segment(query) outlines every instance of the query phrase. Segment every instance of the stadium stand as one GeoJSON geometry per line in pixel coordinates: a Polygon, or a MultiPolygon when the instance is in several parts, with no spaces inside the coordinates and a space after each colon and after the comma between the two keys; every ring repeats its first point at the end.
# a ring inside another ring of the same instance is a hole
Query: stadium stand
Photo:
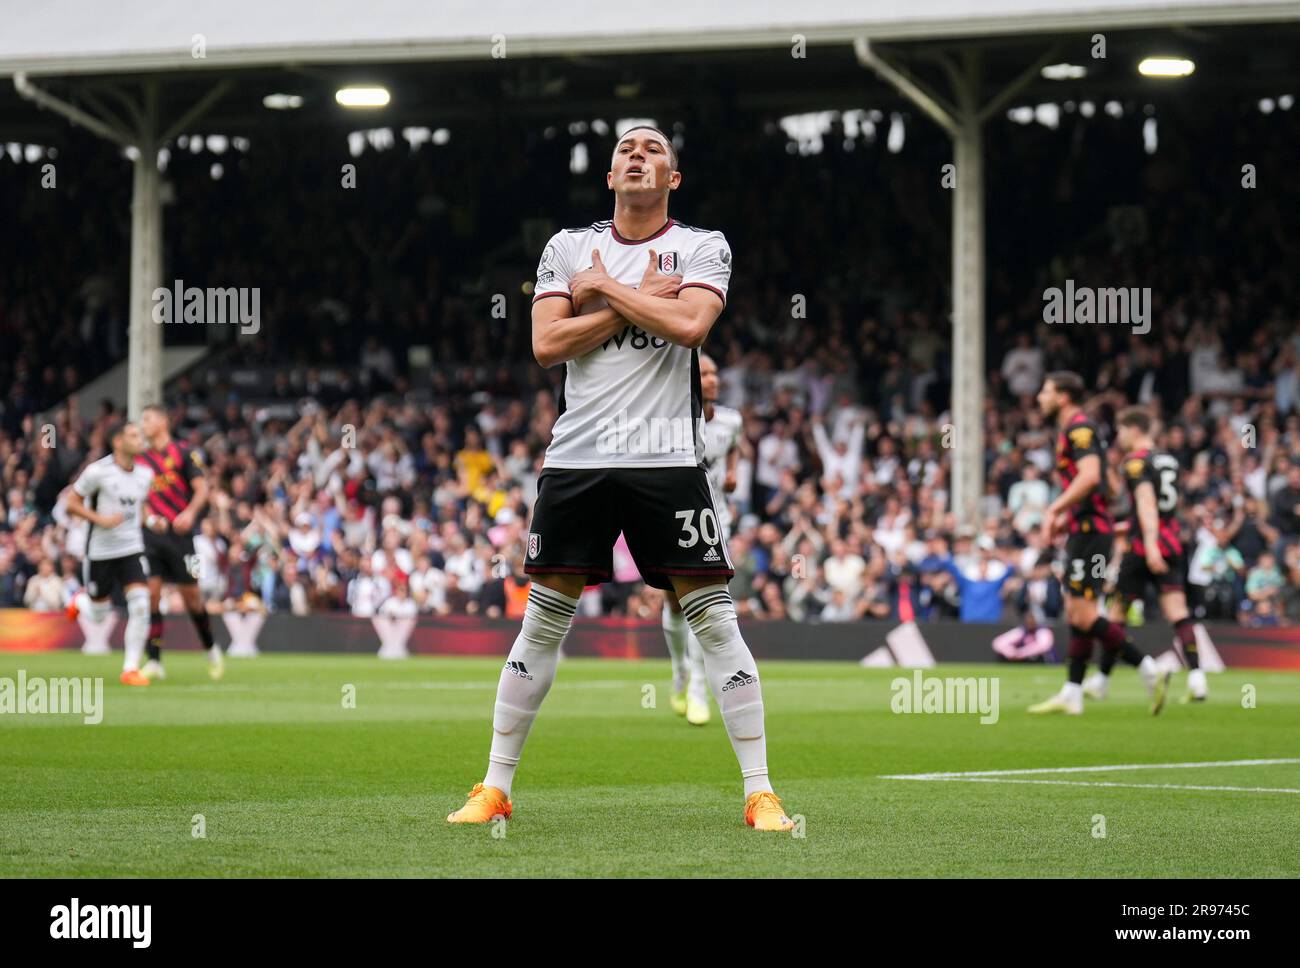
{"type": "MultiPolygon", "coordinates": [[[[745,617],[837,622],[902,616],[958,620],[963,605],[945,561],[998,578],[1007,619],[1043,552],[1035,527],[1051,495],[1051,439],[1031,399],[1046,371],[1076,368],[1096,393],[1088,408],[1106,425],[1125,403],[1150,404],[1165,422],[1159,443],[1177,455],[1187,476],[1186,528],[1196,537],[1191,576],[1198,615],[1261,625],[1300,623],[1300,332],[1296,283],[1300,188],[1293,181],[1258,199],[1240,187],[1239,143],[1249,143],[1262,163],[1296,145],[1300,112],[1242,107],[1226,133],[1221,115],[1186,113],[1164,128],[1155,154],[1143,152],[1141,106],[1119,118],[1066,111],[1056,128],[999,121],[988,141],[989,209],[1018,214],[989,220],[987,485],[978,532],[957,528],[947,500],[948,355],[946,199],[919,180],[946,160],[942,134],[922,124],[907,127],[906,164],[863,127],[850,134],[838,120],[811,151],[773,119],[746,115],[679,126],[686,183],[675,209],[683,221],[724,226],[737,257],[732,300],[705,347],[721,365],[722,402],[744,412],[746,439],[735,505],[733,596],[745,617]],[[1153,288],[1153,331],[1143,337],[1111,326],[1084,340],[1043,323],[1043,289],[1069,277],[1153,288]],[[791,294],[806,294],[806,314],[793,314],[791,294]],[[751,175],[727,174],[739,156],[751,175]]],[[[518,228],[531,219],[581,224],[605,215],[591,172],[571,171],[575,143],[587,144],[596,169],[613,136],[544,127],[503,155],[499,133],[467,124],[442,144],[356,145],[367,172],[342,212],[336,202],[337,158],[287,139],[174,153],[166,173],[183,205],[168,213],[168,272],[181,279],[263,288],[265,326],[253,339],[184,332],[167,340],[215,340],[213,354],[166,389],[176,433],[204,450],[214,497],[199,540],[208,608],[374,615],[409,599],[432,615],[516,616],[527,515],[556,406],[559,369],[545,372],[530,359],[526,290],[536,258],[518,228]],[[505,319],[488,312],[495,293],[507,297],[505,319]]],[[[71,138],[89,176],[55,199],[28,191],[31,164],[0,156],[0,205],[21,225],[52,219],[60,231],[0,233],[0,386],[0,607],[61,608],[78,589],[78,532],[63,513],[63,492],[82,465],[102,455],[109,410],[75,391],[122,356],[129,161],[85,134],[71,138]],[[40,447],[44,426],[58,434],[58,448],[40,447]]],[[[657,594],[633,579],[590,594],[586,612],[656,616],[657,594]]]]}

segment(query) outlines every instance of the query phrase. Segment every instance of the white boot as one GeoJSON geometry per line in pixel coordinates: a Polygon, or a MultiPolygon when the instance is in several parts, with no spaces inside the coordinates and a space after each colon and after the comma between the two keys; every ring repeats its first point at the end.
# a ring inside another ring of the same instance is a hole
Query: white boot
{"type": "Polygon", "coordinates": [[[1160,676],[1160,671],[1155,661],[1151,656],[1147,655],[1142,660],[1138,667],[1138,673],[1149,694],[1154,695],[1156,686],[1160,676]]]}
{"type": "Polygon", "coordinates": [[[1034,714],[1064,713],[1070,715],[1078,715],[1083,713],[1083,692],[1081,687],[1068,681],[1057,694],[1047,700],[1029,707],[1028,712],[1034,714]]]}
{"type": "Polygon", "coordinates": [[[220,680],[224,674],[224,659],[222,651],[219,645],[214,644],[208,651],[209,675],[214,680],[220,680]]]}
{"type": "Polygon", "coordinates": [[[1083,693],[1087,698],[1095,700],[1106,700],[1108,694],[1109,676],[1101,671],[1096,671],[1084,681],[1082,687],[1083,693]]]}

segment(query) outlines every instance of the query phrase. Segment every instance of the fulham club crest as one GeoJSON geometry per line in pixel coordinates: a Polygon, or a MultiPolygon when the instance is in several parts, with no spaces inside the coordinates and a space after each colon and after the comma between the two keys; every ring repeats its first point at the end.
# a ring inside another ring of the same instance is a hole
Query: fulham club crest
{"type": "Polygon", "coordinates": [[[528,550],[527,554],[530,559],[535,559],[539,553],[540,547],[540,535],[536,533],[530,532],[528,538],[528,550]]]}
{"type": "Polygon", "coordinates": [[[680,264],[679,253],[675,251],[658,253],[658,269],[660,273],[669,275],[680,274],[680,264]]]}

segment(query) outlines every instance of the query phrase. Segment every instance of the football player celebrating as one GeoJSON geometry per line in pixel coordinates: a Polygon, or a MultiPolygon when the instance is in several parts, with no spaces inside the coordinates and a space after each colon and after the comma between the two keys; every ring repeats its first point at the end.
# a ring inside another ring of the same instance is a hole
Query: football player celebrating
{"type": "MultiPolygon", "coordinates": [[[[729,543],[730,509],[723,494],[731,493],[736,488],[736,470],[740,454],[739,446],[742,434],[743,418],[739,412],[717,403],[719,388],[718,368],[711,356],[701,353],[699,363],[705,434],[704,462],[715,501],[723,546],[729,543]]],[[[693,725],[706,725],[711,717],[703,649],[671,596],[665,596],[662,623],[672,663],[673,688],[671,706],[674,712],[685,717],[693,725]]]]}
{"type": "Polygon", "coordinates": [[[88,465],[74,483],[67,502],[67,514],[87,520],[90,526],[82,572],[92,620],[102,622],[111,608],[111,598],[116,589],[123,589],[128,615],[124,641],[125,653],[121,683],[132,686],[148,686],[150,681],[139,672],[148,628],[149,591],[147,585],[148,571],[141,525],[141,512],[149,492],[152,472],[135,462],[144,445],[140,429],[133,423],[114,424],[106,433],[112,453],[88,465]]]}
{"type": "Polygon", "coordinates": [[[793,830],[768,780],[762,693],[753,658],[741,635],[727,582],[733,574],[703,459],[702,397],[698,351],[725,305],[731,266],[731,251],[722,233],[689,227],[668,217],[669,194],[682,183],[675,147],[657,127],[636,126],[621,134],[615,146],[606,185],[616,195],[613,219],[555,234],[541,256],[533,305],[533,350],[541,366],[566,365],[560,410],[546,454],[527,540],[525,570],[533,579],[521,631],[510,652],[498,685],[487,774],[448,822],[482,823],[511,815],[510,788],[526,737],[555,675],[559,646],[570,626],[583,586],[611,578],[613,546],[621,530],[645,582],[673,597],[703,649],[706,672],[742,774],[745,822],[759,830],[793,830]]]}
{"type": "MultiPolygon", "coordinates": [[[[1208,690],[1204,671],[1200,669],[1194,628],[1186,598],[1186,575],[1187,563],[1178,519],[1180,470],[1177,459],[1156,449],[1152,433],[1152,417],[1141,407],[1130,407],[1117,414],[1117,443],[1125,454],[1121,472],[1131,500],[1130,549],[1121,560],[1116,590],[1117,608],[1122,614],[1133,600],[1141,599],[1150,585],[1158,587],[1160,607],[1166,621],[1170,622],[1189,666],[1187,701],[1204,701],[1208,690]]],[[[1091,698],[1105,698],[1113,655],[1103,656],[1098,669],[1085,684],[1085,693],[1091,698]]]]}
{"type": "Polygon", "coordinates": [[[209,614],[204,609],[197,584],[199,560],[194,548],[192,536],[199,516],[207,503],[208,490],[199,453],[187,444],[177,442],[171,437],[169,417],[161,406],[152,403],[142,410],[140,425],[150,447],[136,459],[154,473],[146,514],[145,548],[149,562],[150,620],[147,663],[141,671],[149,679],[166,678],[161,659],[163,637],[163,618],[159,607],[163,583],[176,585],[209,659],[209,672],[213,679],[220,679],[224,669],[221,648],[214,643],[209,614]]]}
{"type": "Polygon", "coordinates": [[[1042,528],[1044,547],[1051,547],[1059,529],[1068,529],[1064,588],[1066,615],[1071,631],[1067,681],[1056,695],[1029,708],[1029,713],[1083,713],[1083,680],[1095,639],[1106,653],[1114,653],[1137,667],[1150,692],[1155,696],[1159,678],[1154,660],[1138,651],[1122,628],[1100,614],[1097,603],[1104,586],[1114,527],[1107,505],[1103,473],[1104,455],[1096,427],[1080,406],[1084,388],[1082,379],[1071,371],[1049,373],[1038,395],[1039,410],[1060,429],[1056,451],[1056,468],[1064,491],[1047,507],[1042,528]]]}

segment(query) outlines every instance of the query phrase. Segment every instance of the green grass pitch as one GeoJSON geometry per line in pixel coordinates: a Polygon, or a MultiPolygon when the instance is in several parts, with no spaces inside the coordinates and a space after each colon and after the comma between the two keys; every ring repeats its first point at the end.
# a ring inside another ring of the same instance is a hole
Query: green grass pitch
{"type": "Polygon", "coordinates": [[[1281,764],[1018,775],[990,782],[898,780],[883,775],[1291,758],[1300,757],[1300,676],[1243,670],[1211,677],[1211,702],[1200,706],[1171,705],[1153,720],[1133,669],[1117,669],[1109,701],[1090,704],[1084,717],[1030,717],[1024,707],[1058,688],[1062,667],[941,666],[928,675],[998,675],[1001,707],[996,725],[969,715],[897,715],[890,710],[891,679],[909,673],[816,662],[762,662],[770,765],[788,814],[802,816],[802,837],[754,832],[743,824],[739,773],[719,719],[697,729],[670,713],[667,661],[566,660],[530,737],[514,789],[515,817],[506,828],[450,826],[443,820],[484,772],[499,659],[418,658],[403,662],[302,654],[229,661],[225,680],[213,684],[199,655],[171,654],[168,681],[138,690],[117,684],[120,657],[0,653],[0,676],[105,676],[105,720],[90,726],[73,716],[0,714],[0,877],[801,876],[1298,877],[1295,824],[1300,798],[1300,787],[1300,764],[1281,764]],[[1231,790],[1169,789],[1166,785],[1235,787],[1231,790]],[[343,706],[347,686],[355,687],[355,709],[343,706]],[[1246,686],[1256,708],[1242,706],[1246,686]]]}

